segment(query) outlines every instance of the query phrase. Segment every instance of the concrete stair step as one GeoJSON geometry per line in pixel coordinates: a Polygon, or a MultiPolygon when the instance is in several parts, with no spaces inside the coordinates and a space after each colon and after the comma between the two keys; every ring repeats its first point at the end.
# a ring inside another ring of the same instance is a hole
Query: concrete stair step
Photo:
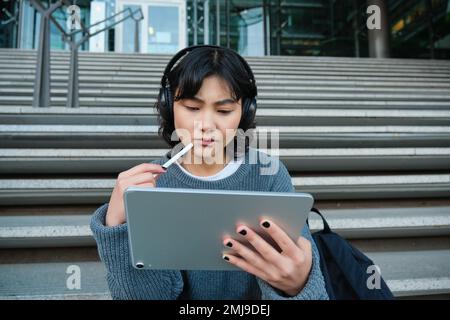
{"type": "MultiPolygon", "coordinates": [[[[450,172],[442,173],[416,174],[388,174],[382,175],[354,173],[350,174],[337,173],[333,175],[302,174],[298,173],[291,174],[293,184],[297,192],[311,193],[317,200],[344,199],[406,199],[415,197],[424,198],[432,198],[447,197],[450,192],[450,172]]],[[[95,178],[91,175],[88,177],[66,176],[39,178],[0,178],[0,205],[15,205],[19,204],[28,205],[63,204],[85,204],[102,203],[109,199],[116,180],[116,176],[95,178]]]]}
{"type": "MultiPolygon", "coordinates": [[[[302,85],[312,87],[316,85],[351,86],[356,87],[360,85],[387,87],[405,87],[409,86],[424,87],[449,87],[450,85],[446,79],[438,79],[430,77],[409,77],[406,85],[403,77],[388,76],[390,77],[379,77],[375,78],[368,76],[361,76],[350,77],[337,75],[329,76],[317,76],[313,75],[305,76],[301,76],[279,75],[275,74],[267,75],[262,74],[258,76],[258,85],[302,85]]],[[[150,77],[124,76],[120,75],[110,76],[103,75],[79,75],[80,84],[92,82],[97,84],[102,83],[108,84],[114,82],[121,84],[127,83],[150,84],[160,84],[160,74],[150,77]]],[[[5,81],[11,81],[13,80],[32,85],[35,79],[34,74],[29,74],[1,73],[0,80],[5,81]]],[[[52,75],[52,84],[60,82],[67,83],[68,79],[68,75],[52,75]]]]}
{"type": "MultiPolygon", "coordinates": [[[[260,93],[258,97],[265,98],[272,97],[277,98],[282,94],[286,95],[286,99],[309,99],[319,94],[324,98],[329,98],[333,96],[337,99],[346,99],[351,100],[355,98],[359,99],[363,98],[372,99],[377,99],[384,98],[392,100],[404,99],[409,96],[412,99],[423,99],[450,100],[449,88],[438,88],[408,89],[392,88],[388,89],[384,88],[375,88],[363,87],[359,88],[333,87],[318,87],[313,88],[294,86],[287,87],[285,86],[259,86],[260,93]]],[[[142,88],[129,86],[124,88],[98,85],[89,87],[81,86],[79,92],[79,96],[129,96],[130,98],[143,96],[151,98],[156,96],[158,93],[159,86],[155,84],[142,88]]],[[[0,89],[0,94],[9,95],[16,95],[20,96],[33,95],[34,89],[32,86],[27,87],[9,86],[2,86],[0,89]]],[[[61,86],[51,88],[51,95],[54,96],[62,95],[66,96],[68,91],[67,87],[61,86]]]]}
{"type": "MultiPolygon", "coordinates": [[[[272,64],[265,62],[260,64],[256,63],[249,63],[255,74],[272,72],[281,73],[285,72],[290,73],[297,71],[301,73],[313,70],[340,73],[342,72],[347,73],[351,72],[362,73],[389,74],[389,71],[395,72],[397,76],[413,73],[423,72],[428,75],[439,76],[446,73],[450,73],[450,68],[444,65],[439,67],[421,66],[414,67],[377,65],[373,66],[368,65],[356,66],[352,66],[336,64],[334,65],[318,63],[296,63],[272,64]]],[[[139,63],[132,64],[120,61],[113,63],[107,61],[97,62],[81,61],[79,63],[79,70],[119,70],[134,71],[138,73],[145,72],[163,71],[166,63],[157,63],[153,62],[139,63]]],[[[36,61],[6,61],[0,58],[0,68],[7,70],[15,69],[19,70],[32,69],[36,68],[36,61]]],[[[51,61],[51,70],[69,70],[68,61],[61,61],[58,63],[51,61]]]]}
{"type": "MultiPolygon", "coordinates": [[[[331,62],[342,64],[358,65],[359,64],[366,65],[370,64],[379,65],[391,65],[396,66],[400,65],[409,66],[419,66],[428,65],[433,66],[450,65],[449,61],[443,60],[406,59],[391,58],[385,59],[364,58],[346,57],[319,57],[297,56],[267,56],[263,57],[246,57],[246,60],[253,62],[270,62],[274,63],[299,62],[309,62],[314,61],[322,63],[331,62]]],[[[149,61],[147,60],[167,62],[172,55],[162,54],[137,54],[133,53],[129,54],[108,52],[109,53],[102,53],[82,52],[79,52],[79,59],[96,60],[104,61],[107,60],[149,61]]],[[[13,54],[17,58],[30,57],[36,59],[36,50],[1,49],[0,56],[9,57],[13,54]]],[[[52,50],[51,57],[58,59],[68,59],[70,55],[68,51],[64,51],[52,50]]]]}
{"type": "MultiPolygon", "coordinates": [[[[450,126],[384,126],[259,126],[253,133],[258,139],[258,146],[263,148],[270,145],[271,137],[276,144],[279,140],[279,146],[272,145],[272,148],[333,147],[337,148],[380,147],[450,147],[450,126]],[[268,145],[262,145],[265,138],[268,145]]],[[[154,125],[142,126],[114,125],[0,125],[0,148],[33,148],[37,145],[41,148],[97,148],[101,145],[104,148],[167,148],[166,144],[158,135],[158,126],[154,125]]]]}
{"type": "MultiPolygon", "coordinates": [[[[321,210],[333,230],[347,239],[394,238],[436,236],[450,236],[450,206],[420,207],[413,208],[409,207],[401,208],[367,208],[331,209],[321,210]]],[[[68,214],[54,215],[44,215],[40,214],[28,215],[26,209],[22,215],[0,215],[0,248],[27,248],[50,247],[73,247],[96,246],[89,225],[92,211],[74,215],[68,214]]],[[[320,219],[313,213],[310,218],[310,227],[312,232],[321,230],[323,226],[320,219]]],[[[320,207],[320,203],[315,205],[320,207]]]]}
{"type": "MultiPolygon", "coordinates": [[[[390,69],[373,71],[353,71],[344,69],[340,70],[331,70],[327,69],[319,70],[313,69],[309,70],[305,69],[293,70],[289,66],[284,70],[266,70],[268,69],[254,70],[255,78],[258,79],[262,75],[270,75],[277,73],[279,77],[290,76],[299,77],[297,76],[320,75],[336,75],[352,77],[359,76],[367,76],[369,73],[371,77],[387,77],[392,76],[399,77],[403,76],[404,80],[413,77],[431,77],[437,79],[445,80],[450,79],[450,73],[436,71],[435,73],[428,71],[406,71],[403,73],[396,72],[394,75],[390,69]]],[[[138,70],[128,69],[113,69],[106,67],[103,69],[79,68],[79,75],[120,75],[154,77],[160,77],[163,70],[163,68],[146,69],[134,68],[138,70]]],[[[4,73],[25,74],[34,74],[35,70],[25,69],[8,68],[2,68],[4,73]]],[[[68,75],[68,69],[54,69],[50,69],[51,75],[68,75]]]]}
{"type": "MultiPolygon", "coordinates": [[[[428,81],[420,80],[406,84],[399,81],[374,81],[362,80],[364,81],[340,80],[313,80],[278,80],[264,79],[258,82],[258,90],[263,91],[278,87],[288,90],[293,90],[293,88],[307,88],[313,90],[328,88],[331,90],[360,90],[395,91],[409,91],[414,92],[417,90],[423,92],[429,90],[436,92],[444,91],[450,89],[450,83],[443,81],[428,81]]],[[[101,77],[82,77],[79,84],[80,88],[88,89],[97,88],[112,88],[127,89],[131,88],[148,90],[149,88],[158,89],[160,85],[159,79],[139,79],[142,81],[133,81],[134,78],[126,78],[122,81],[118,82],[116,77],[115,82],[107,81],[101,77]],[[130,79],[131,83],[126,80],[130,79]]],[[[18,88],[33,88],[34,84],[34,76],[0,75],[0,86],[3,88],[17,87],[18,88]]],[[[51,84],[53,88],[66,88],[68,84],[67,78],[63,76],[53,76],[51,84]]],[[[113,77],[108,80],[114,80],[113,77]]]]}
{"type": "MultiPolygon", "coordinates": [[[[450,101],[411,101],[407,100],[403,101],[377,101],[357,100],[353,101],[327,100],[293,100],[271,99],[258,99],[258,110],[269,108],[278,108],[294,110],[298,110],[298,106],[301,105],[303,110],[312,109],[349,109],[358,110],[385,109],[394,111],[407,109],[408,110],[450,110],[450,101]]],[[[80,97],[80,108],[139,108],[149,110],[149,106],[153,107],[155,103],[154,98],[150,102],[146,99],[131,99],[115,98],[113,99],[80,97]]],[[[31,107],[33,98],[30,96],[24,96],[20,97],[14,96],[0,96],[0,108],[19,107],[31,107]]],[[[62,97],[53,97],[51,100],[51,108],[66,108],[66,99],[62,97]]],[[[45,110],[52,110],[48,108],[45,110]]]]}
{"type": "MultiPolygon", "coordinates": [[[[109,299],[104,265],[94,257],[94,249],[78,248],[71,249],[63,248],[58,251],[52,248],[48,250],[44,249],[30,251],[30,249],[17,250],[1,250],[0,256],[10,256],[0,264],[0,299],[22,299],[26,298],[47,299],[109,299]],[[68,268],[74,265],[78,267],[81,273],[81,288],[73,290],[67,289],[68,268]],[[52,258],[47,261],[49,254],[59,259],[52,258]]],[[[447,267],[450,256],[450,249],[432,250],[415,250],[411,250],[376,252],[364,251],[379,267],[384,278],[396,297],[405,297],[419,295],[445,294],[450,292],[450,275],[447,267]]]]}
{"type": "MultiPolygon", "coordinates": [[[[274,125],[287,126],[299,125],[303,126],[311,124],[322,125],[330,124],[337,125],[424,125],[445,125],[450,124],[450,110],[437,110],[431,109],[427,110],[405,109],[396,110],[382,109],[363,110],[339,108],[331,109],[299,109],[277,108],[258,108],[256,119],[258,126],[274,125]]],[[[63,107],[37,108],[22,106],[1,106],[0,111],[0,124],[28,124],[32,125],[45,124],[115,125],[157,125],[157,115],[154,108],[127,108],[117,107],[101,108],[91,107],[69,108],[63,107]]]]}
{"type": "MultiPolygon", "coordinates": [[[[377,172],[414,170],[419,171],[448,170],[450,161],[450,148],[295,148],[291,149],[260,149],[260,150],[280,158],[290,171],[311,172],[319,172],[342,171],[350,172],[366,171],[377,172]]],[[[0,152],[0,173],[6,175],[17,172],[24,174],[82,173],[90,173],[97,174],[102,173],[121,172],[140,163],[149,162],[161,157],[170,149],[76,149],[18,148],[14,149],[2,148],[0,152]]]]}
{"type": "MultiPolygon", "coordinates": [[[[297,109],[300,104],[304,110],[314,108],[319,109],[340,108],[363,109],[365,110],[370,109],[385,108],[398,110],[401,109],[417,109],[421,110],[428,109],[437,109],[450,110],[450,101],[424,100],[370,100],[364,99],[356,100],[342,100],[324,99],[320,100],[302,99],[293,100],[289,99],[258,99],[258,109],[269,108],[286,108],[297,109]]],[[[106,108],[113,107],[134,108],[138,107],[145,108],[153,107],[156,101],[156,96],[149,99],[138,98],[112,97],[87,97],[81,96],[79,102],[81,107],[99,107],[106,108]]],[[[3,106],[32,106],[32,101],[33,97],[31,95],[23,96],[10,95],[8,96],[0,96],[0,108],[3,106]]],[[[51,107],[66,107],[66,96],[51,97],[51,107]]]]}

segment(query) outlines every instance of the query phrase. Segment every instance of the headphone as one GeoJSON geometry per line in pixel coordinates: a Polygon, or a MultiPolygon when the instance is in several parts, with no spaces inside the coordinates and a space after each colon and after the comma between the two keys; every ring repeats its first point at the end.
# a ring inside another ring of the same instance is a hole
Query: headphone
{"type": "Polygon", "coordinates": [[[223,50],[228,50],[237,56],[244,66],[249,76],[249,80],[252,85],[252,97],[248,98],[243,97],[242,101],[243,109],[240,126],[246,126],[253,123],[257,107],[256,97],[257,95],[257,90],[253,73],[247,62],[236,52],[230,49],[213,45],[194,45],[183,49],[173,56],[165,68],[161,81],[161,85],[158,97],[158,100],[162,109],[165,109],[171,119],[173,116],[173,103],[170,85],[168,78],[170,72],[177,61],[187,53],[191,52],[200,48],[215,48],[223,50]]]}

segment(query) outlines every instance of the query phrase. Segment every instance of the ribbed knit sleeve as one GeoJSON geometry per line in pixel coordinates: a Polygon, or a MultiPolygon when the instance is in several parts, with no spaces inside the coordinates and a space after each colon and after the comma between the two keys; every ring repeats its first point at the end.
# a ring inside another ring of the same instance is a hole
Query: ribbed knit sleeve
{"type": "Polygon", "coordinates": [[[127,225],[126,223],[118,226],[110,227],[105,226],[105,220],[108,207],[108,203],[105,203],[96,210],[92,216],[90,226],[97,244],[99,254],[101,259],[105,265],[107,270],[107,282],[113,299],[139,299],[162,300],[177,299],[183,289],[183,279],[180,271],[166,270],[138,270],[132,267],[129,251],[127,225]]]}

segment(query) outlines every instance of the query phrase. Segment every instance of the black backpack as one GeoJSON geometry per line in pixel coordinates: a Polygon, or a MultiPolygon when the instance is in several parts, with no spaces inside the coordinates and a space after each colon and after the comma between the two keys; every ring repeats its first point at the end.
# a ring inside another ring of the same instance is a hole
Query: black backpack
{"type": "Polygon", "coordinates": [[[324,227],[323,230],[313,233],[312,236],[318,248],[320,255],[320,266],[324,277],[326,289],[330,299],[331,300],[370,299],[394,299],[392,293],[381,276],[377,271],[378,282],[376,287],[370,289],[367,284],[373,274],[367,271],[374,269],[374,262],[343,238],[331,230],[327,222],[321,213],[314,206],[311,210],[318,214],[322,219],[324,227]]]}

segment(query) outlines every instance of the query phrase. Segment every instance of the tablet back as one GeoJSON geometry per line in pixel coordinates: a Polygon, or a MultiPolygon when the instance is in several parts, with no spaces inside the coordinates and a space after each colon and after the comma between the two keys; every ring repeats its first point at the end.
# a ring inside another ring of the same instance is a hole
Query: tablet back
{"type": "Polygon", "coordinates": [[[232,250],[223,245],[224,236],[228,235],[252,248],[242,235],[236,233],[236,228],[239,223],[243,223],[254,230],[278,250],[281,251],[259,224],[260,219],[267,218],[281,226],[294,241],[298,238],[313,204],[313,196],[307,193],[291,193],[190,189],[170,188],[128,187],[124,194],[130,249],[133,266],[139,269],[207,270],[241,270],[222,259],[222,253],[232,250]]]}

